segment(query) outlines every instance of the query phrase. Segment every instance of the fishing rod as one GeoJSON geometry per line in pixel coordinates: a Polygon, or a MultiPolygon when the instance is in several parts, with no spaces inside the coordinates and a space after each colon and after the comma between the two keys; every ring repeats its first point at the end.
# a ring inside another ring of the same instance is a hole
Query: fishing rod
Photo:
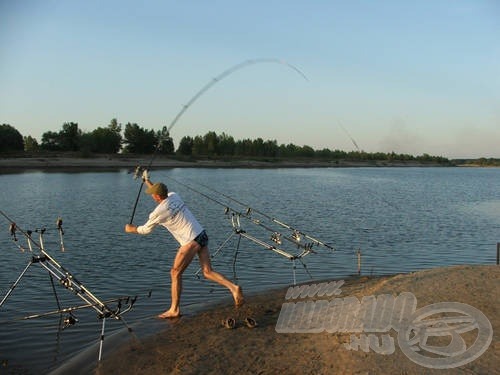
{"type": "MultiPolygon", "coordinates": [[[[224,213],[229,216],[233,227],[233,231],[229,237],[219,247],[211,257],[212,260],[222,249],[235,234],[239,236],[238,244],[233,265],[236,260],[236,255],[238,251],[241,237],[245,238],[259,245],[284,257],[293,262],[294,284],[295,286],[295,261],[299,260],[308,274],[312,277],[301,259],[310,253],[314,253],[313,248],[314,243],[300,243],[300,237],[293,233],[291,237],[285,236],[281,233],[265,225],[258,219],[252,218],[249,213],[251,209],[247,207],[247,212],[244,213],[224,203],[210,195],[200,191],[172,177],[167,178],[219,205],[224,207],[224,213]],[[240,220],[241,217],[248,219],[254,224],[263,228],[271,233],[271,241],[275,244],[270,244],[256,237],[249,234],[241,227],[240,220]],[[301,250],[299,253],[293,254],[277,246],[282,245],[282,239],[288,240],[301,250]]],[[[143,180],[149,180],[148,170],[144,169],[142,176],[143,180]]],[[[200,267],[195,274],[197,277],[201,270],[200,267]]]]}
{"type": "Polygon", "coordinates": [[[350,139],[351,141],[358,151],[358,152],[362,152],[361,151],[357,143],[344,126],[339,121],[339,125],[350,139]]]}
{"type": "Polygon", "coordinates": [[[201,183],[197,183],[201,186],[216,193],[221,195],[226,198],[242,206],[246,207],[246,216],[251,217],[251,214],[254,212],[283,227],[292,231],[292,237],[294,238],[295,242],[299,242],[301,236],[309,240],[314,242],[315,244],[323,246],[333,251],[335,250],[334,247],[316,238],[311,236],[296,228],[276,218],[256,209],[251,207],[247,204],[230,196],[201,183]]]}
{"type": "MultiPolygon", "coordinates": [[[[273,58],[262,58],[260,59],[249,59],[235,65],[225,70],[207,83],[187,102],[177,114],[168,126],[164,135],[168,138],[171,130],[182,116],[193,103],[197,101],[201,96],[213,86],[228,76],[237,71],[248,66],[261,63],[275,63],[283,65],[295,71],[307,81],[308,79],[303,72],[296,67],[282,60],[273,58]]],[[[141,182],[130,219],[130,224],[132,224],[133,220],[144,183],[144,181],[141,182]]],[[[149,162],[145,168],[149,170],[161,146],[162,138],[160,137],[149,162]]],[[[134,176],[137,180],[139,176],[139,169],[136,169],[134,176]]]]}
{"type": "MultiPolygon", "coordinates": [[[[238,215],[249,219],[255,224],[260,226],[269,231],[275,232],[272,228],[268,227],[259,220],[252,217],[252,212],[262,216],[267,219],[276,224],[291,231],[292,233],[291,237],[283,237],[297,245],[305,247],[312,248],[312,244],[303,245],[300,244],[301,237],[306,238],[311,241],[313,244],[323,246],[333,251],[336,251],[334,247],[314,237],[309,235],[298,229],[274,217],[252,207],[247,204],[228,195],[202,183],[196,182],[196,184],[201,186],[208,190],[220,195],[227,199],[246,208],[244,212],[239,212],[238,210],[232,209],[232,211],[237,212],[238,215]]],[[[207,198],[212,200],[220,205],[227,207],[225,204],[211,197],[172,177],[166,176],[169,179],[207,198]]],[[[275,238],[274,241],[279,242],[279,238],[275,238]]],[[[282,234],[276,233],[278,235],[282,234]]]]}
{"type": "MultiPolygon", "coordinates": [[[[238,240],[233,259],[233,275],[236,280],[236,260],[241,242],[241,238],[245,238],[261,246],[266,249],[274,252],[286,258],[292,262],[293,280],[293,285],[296,285],[296,270],[295,263],[298,260],[312,280],[313,278],[302,258],[311,253],[314,253],[310,244],[302,245],[287,237],[283,237],[294,243],[298,247],[303,249],[299,254],[292,254],[279,247],[282,244],[281,239],[281,233],[272,230],[267,227],[263,227],[272,232],[271,239],[275,244],[271,244],[247,233],[247,231],[242,228],[240,222],[240,217],[248,218],[248,216],[242,214],[229,207],[225,207],[225,212],[227,215],[231,211],[231,222],[233,227],[233,231],[229,236],[219,247],[211,257],[213,260],[217,255],[234,235],[238,235],[238,240]]],[[[195,276],[199,277],[199,273],[202,271],[201,267],[195,272],[195,276]]],[[[255,224],[259,224],[259,221],[251,220],[255,224]]]]}
{"type": "MultiPolygon", "coordinates": [[[[242,237],[251,241],[266,249],[274,252],[286,258],[292,262],[293,276],[293,283],[296,284],[295,266],[295,262],[299,261],[312,279],[312,276],[301,258],[316,252],[312,249],[315,245],[320,246],[324,246],[331,250],[335,250],[332,246],[311,236],[310,236],[279,220],[252,208],[237,200],[205,185],[199,184],[207,189],[217,193],[246,207],[244,212],[223,202],[212,195],[194,188],[187,184],[167,175],[168,179],[223,207],[225,213],[230,219],[233,229],[233,231],[227,239],[219,247],[211,257],[212,260],[229,241],[233,236],[238,235],[238,243],[234,257],[233,264],[233,269],[234,273],[236,258],[242,237]],[[241,225],[241,217],[271,233],[271,243],[249,234],[241,225]],[[279,231],[263,223],[261,219],[252,216],[253,213],[261,214],[265,218],[272,222],[293,231],[290,236],[284,235],[279,231]],[[301,250],[293,253],[282,248],[283,240],[287,240],[301,250]],[[315,240],[308,243],[301,243],[302,237],[315,240]]],[[[147,169],[142,169],[142,176],[143,182],[149,179],[149,174],[147,169]]],[[[197,277],[201,270],[200,267],[195,274],[197,277]]]]}
{"type": "MultiPolygon", "coordinates": [[[[28,315],[18,319],[19,320],[28,320],[43,317],[64,313],[68,312],[71,313],[71,312],[88,308],[92,307],[96,304],[89,303],[81,305],[68,307],[43,313],[37,314],[28,315]]],[[[124,296],[116,298],[109,299],[102,302],[106,304],[117,303],[119,311],[124,303],[126,307],[126,310],[121,310],[119,314],[123,314],[129,311],[133,307],[135,303],[139,296],[129,297],[131,296],[124,296]]],[[[147,297],[151,296],[152,291],[151,290],[147,293],[147,297]]]]}
{"type": "MultiPolygon", "coordinates": [[[[32,238],[31,234],[17,226],[14,221],[1,210],[0,209],[0,214],[10,222],[10,233],[18,231],[24,235],[27,238],[30,249],[32,249],[31,243],[37,247],[41,255],[34,255],[24,271],[24,272],[33,264],[38,263],[44,268],[53,276],[58,280],[60,284],[77,295],[87,303],[94,303],[93,307],[101,314],[109,316],[113,316],[118,319],[119,317],[115,315],[112,309],[111,309],[102,302],[89,290],[81,283],[65,268],[59,263],[49,254],[46,251],[43,245],[42,237],[45,231],[44,230],[40,231],[40,242],[38,242],[32,238]]],[[[8,293],[0,303],[0,308],[11,293],[17,284],[16,282],[11,288],[8,293]]]]}
{"type": "MultiPolygon", "coordinates": [[[[124,314],[131,310],[138,296],[126,298],[122,297],[104,301],[98,298],[67,269],[65,268],[50,255],[46,250],[43,243],[43,236],[45,233],[45,228],[35,230],[39,233],[39,242],[32,238],[32,231],[24,230],[16,225],[16,224],[4,211],[0,210],[0,214],[10,223],[9,230],[13,241],[18,242],[16,232],[21,233],[27,239],[30,252],[33,253],[29,262],[9,289],[6,294],[0,302],[0,307],[2,307],[19,283],[22,278],[33,264],[38,264],[48,272],[50,277],[53,291],[57,302],[58,310],[42,314],[31,315],[24,319],[31,319],[49,315],[58,314],[69,313],[70,315],[64,319],[64,328],[75,324],[78,320],[72,315],[72,311],[85,308],[91,308],[95,310],[99,319],[102,320],[102,324],[99,348],[98,361],[102,359],[102,351],[104,338],[105,322],[107,318],[113,318],[122,322],[129,332],[133,332],[132,328],[127,324],[123,317],[124,314]],[[82,300],[85,304],[77,307],[61,308],[55,287],[54,278],[63,287],[67,290],[73,293],[82,300]],[[110,305],[110,303],[117,303],[113,309],[110,305]]],[[[62,236],[62,219],[59,218],[56,223],[61,236],[62,236]]],[[[62,250],[64,252],[64,247],[61,240],[62,250]]]]}

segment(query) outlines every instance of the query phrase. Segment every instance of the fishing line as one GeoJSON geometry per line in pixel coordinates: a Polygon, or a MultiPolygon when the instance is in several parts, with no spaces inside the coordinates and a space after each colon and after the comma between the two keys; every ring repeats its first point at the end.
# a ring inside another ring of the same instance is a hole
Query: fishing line
{"type": "MultiPolygon", "coordinates": [[[[304,73],[296,67],[282,60],[273,58],[263,58],[259,59],[250,59],[237,64],[222,72],[207,83],[184,105],[171,122],[163,136],[169,136],[171,130],[176,124],[181,117],[194,102],[213,86],[228,76],[237,71],[248,66],[261,63],[275,63],[283,65],[295,71],[307,81],[309,80],[304,73]]],[[[150,169],[158,151],[159,151],[163,139],[161,136],[153,152],[152,156],[146,168],[148,170],[150,169]]],[[[140,185],[138,193],[135,202],[130,220],[130,224],[132,224],[133,220],[144,183],[144,180],[140,185]]],[[[135,170],[135,178],[139,177],[140,168],[135,170]]]]}
{"type": "Polygon", "coordinates": [[[286,223],[280,220],[273,216],[267,214],[252,207],[247,204],[230,196],[201,183],[197,182],[197,184],[238,204],[246,208],[246,216],[250,216],[252,212],[254,212],[260,215],[284,228],[291,230],[295,236],[302,236],[310,240],[319,245],[324,246],[331,250],[335,250],[334,247],[317,239],[286,223]]]}
{"type": "MultiPolygon", "coordinates": [[[[233,262],[233,274],[235,274],[235,266],[236,258],[241,240],[242,236],[243,237],[261,246],[265,249],[276,253],[286,258],[292,262],[293,281],[293,285],[296,285],[296,270],[295,261],[298,259],[312,280],[312,276],[302,259],[309,254],[314,253],[313,245],[324,245],[320,240],[315,243],[301,243],[301,238],[294,233],[289,237],[285,236],[281,233],[270,228],[262,223],[259,219],[255,219],[250,216],[251,208],[247,208],[247,212],[243,213],[231,207],[210,195],[200,191],[172,177],[167,178],[186,188],[220,205],[225,208],[225,214],[229,216],[233,227],[233,231],[223,244],[221,244],[211,259],[220,252],[225,245],[234,235],[238,235],[238,243],[233,262]],[[272,233],[271,238],[272,244],[251,235],[241,227],[240,222],[241,217],[248,219],[252,223],[272,233]],[[281,239],[286,239],[295,245],[300,251],[294,254],[281,248],[282,243],[281,239]]],[[[201,268],[194,274],[198,277],[201,268]]]]}
{"type": "Polygon", "coordinates": [[[343,125],[339,121],[339,125],[350,139],[351,141],[358,151],[359,152],[361,153],[361,151],[358,145],[354,139],[343,125]]]}
{"type": "MultiPolygon", "coordinates": [[[[392,203],[380,196],[372,192],[367,187],[366,191],[368,191],[372,196],[376,196],[378,200],[397,211],[400,209],[397,207],[392,203]]],[[[342,124],[339,120],[339,125],[349,138],[360,154],[360,156],[363,152],[359,147],[356,141],[355,140],[348,131],[342,124]]]]}
{"type": "Polygon", "coordinates": [[[188,189],[220,205],[225,208],[225,214],[232,213],[231,221],[235,230],[242,236],[264,247],[290,259],[298,259],[308,254],[313,252],[313,245],[323,246],[332,251],[336,250],[332,246],[321,241],[273,217],[255,209],[227,195],[200,183],[195,183],[201,186],[237,203],[245,207],[245,211],[242,212],[224,203],[210,195],[200,191],[187,184],[169,176],[165,177],[188,189]],[[271,240],[278,245],[282,245],[282,239],[287,240],[302,250],[302,252],[296,255],[292,255],[265,242],[250,235],[241,229],[239,218],[242,217],[247,219],[254,224],[271,233],[271,240]],[[261,219],[253,218],[251,213],[257,213],[274,223],[291,231],[291,235],[287,236],[272,228],[263,223],[261,219]],[[301,237],[306,238],[312,243],[301,243],[301,237]]]}
{"type": "MultiPolygon", "coordinates": [[[[252,212],[260,215],[272,222],[282,227],[292,231],[292,237],[283,236],[283,238],[295,244],[300,241],[300,237],[306,238],[314,243],[314,244],[323,246],[333,251],[336,249],[334,247],[309,235],[298,229],[274,217],[254,208],[247,204],[230,196],[200,182],[196,182],[196,184],[201,186],[208,190],[220,195],[227,199],[246,208],[244,212],[237,212],[241,216],[247,218],[255,224],[262,227],[270,232],[274,233],[281,238],[282,234],[267,226],[258,219],[252,219],[252,212]]],[[[192,190],[197,193],[207,197],[207,195],[192,188],[188,185],[181,182],[171,177],[165,176],[175,182],[192,190]]],[[[224,206],[224,204],[214,199],[215,202],[224,206]]],[[[279,237],[274,239],[278,241],[279,237]]]]}

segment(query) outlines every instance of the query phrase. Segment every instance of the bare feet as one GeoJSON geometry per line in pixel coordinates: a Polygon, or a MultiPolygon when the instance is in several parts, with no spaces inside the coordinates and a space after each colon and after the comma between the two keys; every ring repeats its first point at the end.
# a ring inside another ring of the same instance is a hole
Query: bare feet
{"type": "Polygon", "coordinates": [[[244,303],[244,298],[241,287],[239,286],[238,285],[236,289],[233,293],[233,297],[235,302],[235,306],[237,307],[241,307],[244,303]]]}
{"type": "Polygon", "coordinates": [[[176,318],[180,317],[180,311],[174,311],[168,310],[163,313],[159,315],[158,314],[158,318],[165,319],[169,319],[176,318]]]}

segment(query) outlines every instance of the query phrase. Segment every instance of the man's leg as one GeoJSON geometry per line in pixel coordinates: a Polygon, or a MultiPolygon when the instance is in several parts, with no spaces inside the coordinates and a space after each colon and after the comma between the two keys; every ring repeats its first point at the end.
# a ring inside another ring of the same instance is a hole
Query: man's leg
{"type": "Polygon", "coordinates": [[[206,245],[199,250],[198,254],[200,263],[203,273],[204,277],[210,280],[218,283],[224,286],[229,289],[233,296],[235,303],[237,307],[241,306],[244,302],[244,300],[242,292],[241,287],[233,283],[221,274],[213,270],[211,266],[210,258],[208,248],[206,245]]]}
{"type": "Polygon", "coordinates": [[[180,316],[180,297],[182,289],[182,274],[189,265],[200,248],[199,244],[193,241],[180,247],[175,257],[171,271],[171,308],[158,316],[160,318],[174,318],[180,316]]]}

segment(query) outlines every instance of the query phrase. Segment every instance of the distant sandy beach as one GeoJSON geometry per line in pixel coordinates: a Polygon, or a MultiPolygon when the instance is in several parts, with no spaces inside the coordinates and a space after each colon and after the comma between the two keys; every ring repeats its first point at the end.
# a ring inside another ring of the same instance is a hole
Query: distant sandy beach
{"type": "MultiPolygon", "coordinates": [[[[194,316],[183,316],[177,320],[164,322],[165,330],[152,337],[131,340],[106,357],[94,372],[98,374],[403,374],[500,374],[500,266],[481,265],[473,266],[462,265],[383,277],[372,277],[364,276],[347,279],[340,289],[341,293],[326,298],[358,298],[388,294],[396,297],[402,293],[412,293],[417,299],[416,311],[429,305],[447,302],[466,304],[481,312],[491,324],[492,329],[477,329],[461,334],[468,350],[480,336],[490,335],[490,342],[485,351],[472,361],[455,368],[436,369],[417,363],[402,351],[398,339],[398,333],[393,329],[371,334],[380,340],[384,334],[393,338],[395,350],[391,353],[381,354],[370,348],[363,350],[355,345],[352,335],[359,338],[363,332],[277,333],[277,326],[284,302],[297,302],[302,299],[285,299],[287,289],[279,290],[248,297],[245,305],[237,310],[231,306],[216,306],[194,316]],[[222,321],[228,317],[235,319],[237,326],[233,329],[224,328],[222,321]],[[252,317],[259,325],[250,329],[244,322],[245,317],[252,317]]],[[[441,346],[447,346],[451,336],[445,334],[440,342],[441,346]]],[[[319,300],[326,297],[315,296],[302,301],[319,300]]]]}
{"type": "MultiPolygon", "coordinates": [[[[82,158],[74,157],[51,157],[29,158],[0,158],[0,171],[33,170],[54,170],[65,169],[82,170],[89,169],[93,170],[112,169],[132,169],[138,166],[148,166],[151,160],[151,156],[128,157],[126,156],[102,157],[82,158]]],[[[152,165],[155,168],[190,168],[197,167],[201,168],[246,167],[268,167],[272,166],[291,167],[314,165],[315,166],[333,166],[332,163],[277,162],[255,161],[248,160],[236,161],[212,160],[186,161],[181,161],[173,159],[156,157],[152,165]]]]}
{"type": "MultiPolygon", "coordinates": [[[[38,157],[0,158],[0,173],[13,173],[21,171],[37,170],[48,171],[90,171],[125,169],[131,170],[139,166],[148,166],[151,161],[151,155],[139,156],[114,155],[107,157],[91,157],[87,158],[77,157],[60,157],[56,156],[46,157],[42,156],[38,157]]],[[[153,168],[278,168],[336,167],[376,167],[391,166],[395,167],[414,166],[441,166],[437,164],[430,164],[414,162],[361,161],[346,161],[342,160],[328,161],[306,160],[228,160],[205,160],[185,161],[162,157],[156,157],[152,164],[153,168]]]]}

